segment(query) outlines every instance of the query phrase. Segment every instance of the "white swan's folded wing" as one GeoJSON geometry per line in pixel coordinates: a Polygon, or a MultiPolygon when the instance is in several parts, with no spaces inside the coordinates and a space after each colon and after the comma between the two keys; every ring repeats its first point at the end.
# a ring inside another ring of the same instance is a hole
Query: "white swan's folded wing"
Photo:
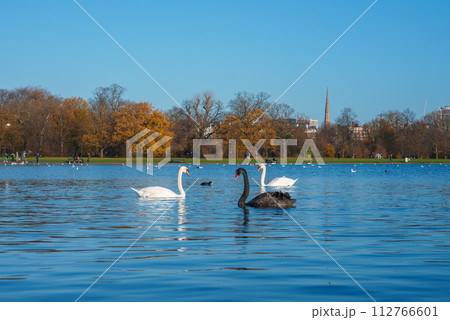
{"type": "Polygon", "coordinates": [[[149,187],[141,189],[137,191],[140,197],[147,198],[169,198],[180,197],[180,195],[176,193],[169,189],[161,187],[156,186],[154,187],[149,187]]]}
{"type": "Polygon", "coordinates": [[[295,182],[299,179],[293,179],[285,177],[280,177],[274,179],[267,184],[265,185],[268,186],[291,186],[295,184],[295,182]]]}

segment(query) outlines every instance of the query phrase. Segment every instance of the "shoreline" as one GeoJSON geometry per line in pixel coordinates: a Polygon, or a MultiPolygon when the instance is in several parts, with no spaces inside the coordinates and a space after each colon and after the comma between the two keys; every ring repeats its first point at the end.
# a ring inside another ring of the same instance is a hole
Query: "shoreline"
{"type": "MultiPolygon", "coordinates": [[[[403,159],[393,159],[393,163],[389,163],[389,159],[378,159],[356,158],[343,158],[339,159],[335,158],[324,158],[325,165],[326,164],[450,164],[450,159],[413,159],[406,163],[403,159]]],[[[126,158],[91,158],[91,162],[87,163],[85,158],[83,158],[83,165],[115,164],[120,165],[126,164],[126,158]]],[[[38,164],[69,164],[67,157],[41,157],[38,164]]],[[[169,162],[169,164],[180,164],[178,165],[186,164],[193,165],[193,158],[173,158],[173,162],[169,162]]],[[[214,164],[229,164],[228,159],[218,160],[207,160],[203,157],[200,161],[201,165],[214,164]]],[[[287,164],[295,164],[297,158],[288,158],[287,164]]],[[[164,158],[154,158],[154,164],[158,163],[164,158]]],[[[241,164],[245,159],[236,159],[236,164],[241,164]]],[[[27,162],[27,164],[36,164],[36,160],[33,159],[27,162]]],[[[6,163],[2,161],[1,165],[10,165],[14,162],[9,161],[6,163]]],[[[252,159],[249,164],[256,164],[256,160],[252,159]]],[[[15,162],[14,165],[23,165],[19,162],[15,162]]],[[[317,164],[314,158],[311,163],[317,164]]],[[[304,166],[310,163],[308,162],[303,162],[304,166]]],[[[133,165],[137,162],[133,159],[133,165]]],[[[145,164],[145,158],[144,160],[144,166],[145,164]]]]}

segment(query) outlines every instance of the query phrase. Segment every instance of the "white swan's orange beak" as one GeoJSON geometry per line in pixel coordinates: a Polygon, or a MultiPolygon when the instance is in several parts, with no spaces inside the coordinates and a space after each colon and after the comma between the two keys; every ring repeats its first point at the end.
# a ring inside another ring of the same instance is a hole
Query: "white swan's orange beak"
{"type": "Polygon", "coordinates": [[[259,172],[260,169],[261,171],[261,166],[259,166],[257,170],[259,172]]]}
{"type": "Polygon", "coordinates": [[[238,178],[239,174],[237,172],[234,180],[236,180],[238,178]]]}
{"type": "Polygon", "coordinates": [[[189,171],[187,168],[186,173],[189,177],[190,176],[189,171]]]}

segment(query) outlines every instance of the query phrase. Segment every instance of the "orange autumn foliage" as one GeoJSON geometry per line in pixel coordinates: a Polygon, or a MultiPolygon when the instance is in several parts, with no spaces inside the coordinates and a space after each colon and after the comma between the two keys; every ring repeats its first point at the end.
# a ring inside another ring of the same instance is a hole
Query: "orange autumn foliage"
{"type": "MultiPolygon", "coordinates": [[[[255,109],[255,110],[248,112],[244,117],[240,118],[234,115],[229,115],[224,121],[218,136],[223,139],[225,139],[224,143],[228,153],[228,139],[236,139],[236,152],[238,157],[244,157],[244,153],[248,150],[242,142],[241,139],[247,139],[254,145],[261,139],[270,139],[274,137],[274,131],[270,125],[269,121],[270,119],[265,115],[261,109],[255,109]],[[258,121],[254,123],[258,118],[258,121]]],[[[266,148],[270,148],[267,143],[263,144],[266,148]]]]}
{"type": "Polygon", "coordinates": [[[50,118],[50,127],[53,131],[54,136],[59,146],[61,155],[65,155],[65,146],[68,145],[79,147],[81,147],[83,143],[82,138],[84,133],[88,132],[91,128],[92,124],[92,119],[88,102],[79,97],[65,98],[56,108],[50,118]]]}
{"type": "MultiPolygon", "coordinates": [[[[111,138],[113,143],[125,145],[126,141],[143,130],[148,129],[152,132],[157,132],[161,134],[161,137],[166,135],[169,136],[174,136],[169,130],[169,123],[161,112],[157,110],[154,110],[152,105],[146,102],[140,103],[130,103],[121,107],[112,114],[113,134],[111,138]]],[[[170,145],[170,141],[155,151],[155,156],[162,156],[166,148],[170,145]]],[[[133,150],[135,152],[135,144],[133,150]]],[[[144,152],[147,150],[144,147],[144,152]]]]}

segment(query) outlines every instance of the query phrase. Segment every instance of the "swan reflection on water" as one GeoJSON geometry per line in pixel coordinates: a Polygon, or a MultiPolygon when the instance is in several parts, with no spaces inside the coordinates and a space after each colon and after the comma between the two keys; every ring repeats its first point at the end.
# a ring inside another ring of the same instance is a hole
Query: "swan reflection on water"
{"type": "Polygon", "coordinates": [[[187,211],[185,202],[185,198],[176,198],[178,199],[170,198],[140,198],[137,205],[143,209],[140,210],[140,214],[146,216],[150,216],[159,215],[166,211],[168,215],[170,211],[176,209],[179,219],[186,220],[187,211]],[[179,218],[183,216],[185,218],[179,218]]]}
{"type": "MultiPolygon", "coordinates": [[[[187,231],[187,227],[186,226],[188,222],[188,216],[186,212],[185,200],[181,198],[177,200],[178,204],[177,213],[178,211],[177,219],[178,217],[177,224],[177,231],[179,232],[183,232],[187,231]]],[[[190,239],[185,235],[180,234],[177,238],[178,241],[185,241],[190,239]]],[[[185,251],[186,249],[187,248],[181,247],[177,250],[180,251],[185,251]]]]}
{"type": "Polygon", "coordinates": [[[186,225],[188,221],[188,217],[186,211],[185,200],[181,198],[179,200],[178,198],[177,208],[178,216],[177,214],[178,219],[177,223],[178,225],[177,230],[180,231],[186,231],[187,229],[185,225],[186,225]]]}
{"type": "MultiPolygon", "coordinates": [[[[188,213],[186,205],[184,198],[172,199],[168,198],[166,199],[162,198],[158,199],[150,198],[140,198],[139,204],[144,210],[140,211],[139,215],[149,217],[155,218],[162,217],[166,215],[168,216],[172,214],[176,211],[177,215],[176,229],[175,230],[181,233],[173,239],[180,241],[186,241],[190,239],[186,235],[182,235],[181,232],[187,231],[188,217],[188,213]]],[[[178,252],[182,252],[186,251],[186,247],[180,247],[176,249],[178,252]]]]}
{"type": "Polygon", "coordinates": [[[186,215],[186,210],[185,199],[183,198],[179,198],[177,201],[177,206],[178,204],[177,211],[181,217],[182,216],[186,215]]]}
{"type": "MultiPolygon", "coordinates": [[[[249,210],[247,208],[243,208],[244,216],[242,225],[245,226],[247,226],[249,222],[249,210]]],[[[246,230],[242,231],[245,232],[245,231],[246,230]]]]}

